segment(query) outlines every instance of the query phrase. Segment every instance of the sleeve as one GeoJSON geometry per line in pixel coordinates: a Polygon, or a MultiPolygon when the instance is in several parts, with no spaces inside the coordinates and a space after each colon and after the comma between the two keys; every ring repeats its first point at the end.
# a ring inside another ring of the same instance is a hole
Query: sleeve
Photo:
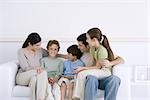
{"type": "Polygon", "coordinates": [[[94,62],[94,58],[93,58],[92,54],[89,54],[89,55],[86,60],[85,66],[93,66],[94,62]]]}
{"type": "Polygon", "coordinates": [[[85,67],[85,65],[81,60],[81,66],[85,67]]]}
{"type": "Polygon", "coordinates": [[[63,66],[63,74],[66,74],[67,70],[66,68],[67,64],[67,61],[64,61],[63,66]]]}
{"type": "Polygon", "coordinates": [[[42,68],[45,68],[44,59],[43,58],[40,60],[40,64],[42,68]]]}
{"type": "Polygon", "coordinates": [[[106,49],[107,48],[102,48],[104,49],[100,49],[97,56],[98,56],[98,60],[103,59],[109,58],[108,57],[108,53],[106,49]]]}
{"type": "Polygon", "coordinates": [[[80,59],[79,61],[79,65],[78,66],[84,67],[85,65],[80,59]]]}
{"type": "Polygon", "coordinates": [[[26,71],[31,69],[30,65],[28,64],[28,60],[26,56],[24,54],[21,48],[20,50],[19,48],[18,53],[18,58],[20,66],[23,71],[26,71]]]}
{"type": "Polygon", "coordinates": [[[60,75],[62,75],[64,70],[64,66],[63,61],[61,61],[59,67],[60,65],[59,69],[60,75]]]}

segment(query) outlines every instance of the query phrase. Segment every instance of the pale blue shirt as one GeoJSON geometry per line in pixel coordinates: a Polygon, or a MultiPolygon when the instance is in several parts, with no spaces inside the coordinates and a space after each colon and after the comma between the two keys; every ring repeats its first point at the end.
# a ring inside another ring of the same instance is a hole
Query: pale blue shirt
{"type": "Polygon", "coordinates": [[[72,76],[73,77],[75,73],[74,74],[74,70],[78,68],[79,66],[81,66],[79,67],[84,66],[84,64],[81,60],[77,60],[73,62],[73,61],[68,60],[64,62],[64,70],[63,71],[65,76],[72,76]]]}

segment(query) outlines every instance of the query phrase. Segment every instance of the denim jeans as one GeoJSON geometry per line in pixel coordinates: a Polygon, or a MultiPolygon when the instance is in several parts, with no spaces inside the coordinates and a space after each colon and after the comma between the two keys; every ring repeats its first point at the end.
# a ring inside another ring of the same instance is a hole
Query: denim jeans
{"type": "Polygon", "coordinates": [[[117,93],[119,86],[121,82],[120,78],[114,75],[112,75],[103,79],[99,80],[95,77],[90,75],[86,77],[85,89],[84,100],[96,100],[96,96],[98,88],[99,89],[104,90],[104,100],[116,100],[117,93]]]}

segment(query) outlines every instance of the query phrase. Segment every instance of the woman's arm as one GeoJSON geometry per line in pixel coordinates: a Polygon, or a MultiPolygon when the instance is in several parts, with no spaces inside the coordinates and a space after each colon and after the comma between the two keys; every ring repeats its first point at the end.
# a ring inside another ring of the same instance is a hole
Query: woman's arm
{"type": "Polygon", "coordinates": [[[96,66],[82,67],[77,68],[75,72],[77,73],[84,70],[93,69],[98,69],[102,67],[103,66],[114,66],[118,64],[123,64],[124,63],[124,59],[118,56],[117,55],[113,61],[110,61],[106,59],[100,59],[99,62],[97,62],[96,66]]]}
{"type": "Polygon", "coordinates": [[[57,54],[57,57],[62,57],[60,58],[68,59],[68,55],[66,54],[57,54]]]}
{"type": "Polygon", "coordinates": [[[113,61],[110,61],[110,63],[113,67],[114,66],[118,64],[123,64],[125,62],[124,59],[118,56],[117,55],[113,61]]]}
{"type": "Polygon", "coordinates": [[[114,66],[118,64],[123,64],[124,63],[124,59],[118,56],[117,55],[113,61],[106,60],[108,59],[100,60],[98,63],[102,66],[107,66],[105,67],[110,66],[114,66]]]}
{"type": "Polygon", "coordinates": [[[79,73],[81,71],[91,69],[100,69],[96,66],[93,66],[89,67],[85,66],[87,67],[78,67],[75,71],[75,73],[79,73]]]}
{"type": "Polygon", "coordinates": [[[20,66],[23,71],[30,70],[31,68],[28,63],[27,59],[23,51],[23,49],[19,49],[18,52],[18,58],[20,66]]]}

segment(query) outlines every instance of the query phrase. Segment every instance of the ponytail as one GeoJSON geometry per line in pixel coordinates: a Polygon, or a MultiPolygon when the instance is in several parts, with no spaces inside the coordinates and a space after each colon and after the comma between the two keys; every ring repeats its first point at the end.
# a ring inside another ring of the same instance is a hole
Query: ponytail
{"type": "Polygon", "coordinates": [[[105,35],[101,35],[101,42],[103,46],[107,49],[108,53],[108,60],[110,61],[114,60],[114,55],[110,47],[107,37],[105,35]]]}
{"type": "Polygon", "coordinates": [[[22,48],[26,48],[28,45],[29,41],[30,40],[26,39],[22,46],[22,48]]]}

